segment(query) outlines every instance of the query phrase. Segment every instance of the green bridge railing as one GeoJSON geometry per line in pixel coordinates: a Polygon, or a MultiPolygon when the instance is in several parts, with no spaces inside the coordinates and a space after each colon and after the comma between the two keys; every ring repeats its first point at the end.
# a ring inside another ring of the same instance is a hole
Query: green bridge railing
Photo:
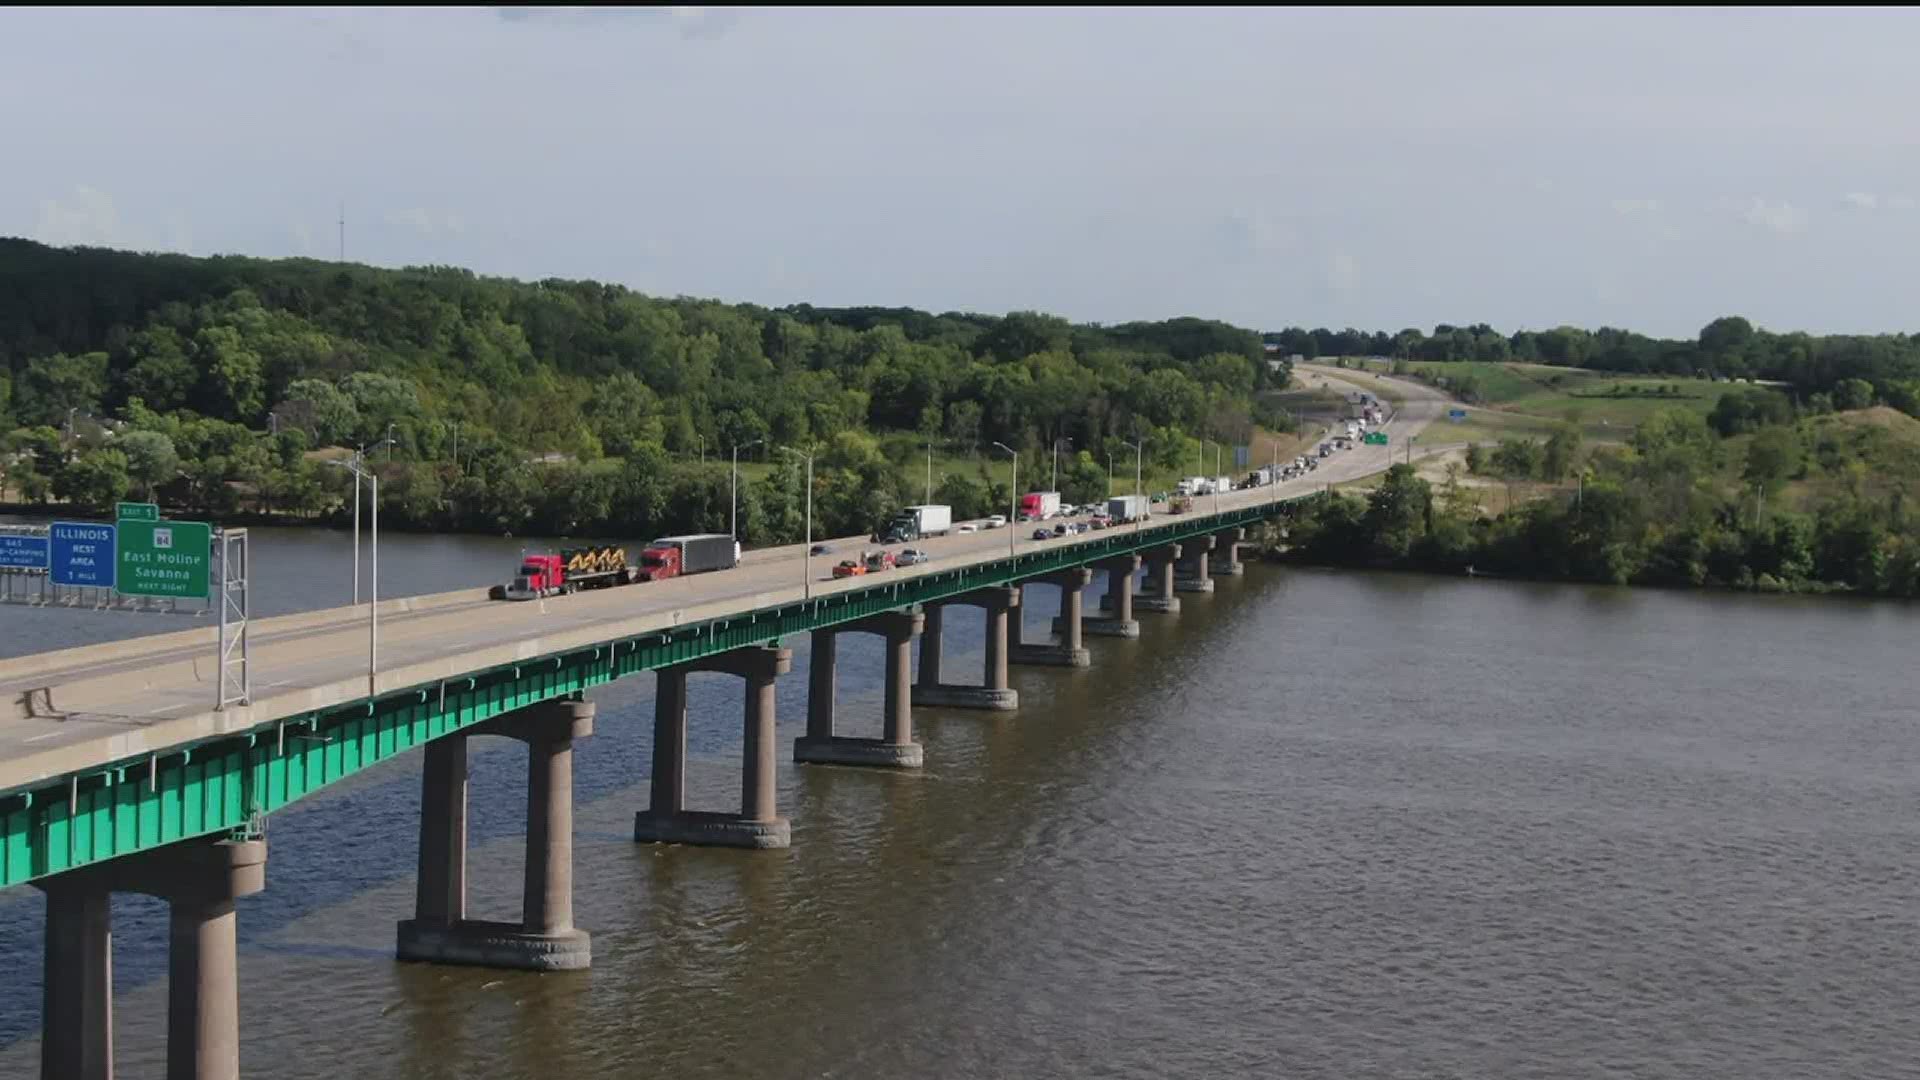
{"type": "Polygon", "coordinates": [[[474,672],[465,677],[395,691],[303,715],[264,723],[252,730],[110,764],[0,794],[0,889],[198,836],[257,830],[267,814],[428,742],[535,703],[578,694],[610,681],[922,603],[933,602],[987,587],[1005,585],[1281,515],[1305,496],[1137,529],[1119,528],[1066,545],[681,626],[474,672]]]}

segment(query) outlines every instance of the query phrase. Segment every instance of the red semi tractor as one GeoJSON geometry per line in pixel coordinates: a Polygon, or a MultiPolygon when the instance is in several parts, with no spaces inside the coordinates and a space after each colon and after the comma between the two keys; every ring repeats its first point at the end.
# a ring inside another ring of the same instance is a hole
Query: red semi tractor
{"type": "Polygon", "coordinates": [[[733,537],[721,533],[656,538],[641,552],[638,566],[627,565],[625,550],[616,546],[564,550],[557,554],[532,554],[524,556],[517,575],[509,584],[490,588],[491,599],[528,600],[571,593],[583,589],[618,586],[641,581],[657,581],[681,575],[733,568],[739,562],[739,545],[733,537]]]}

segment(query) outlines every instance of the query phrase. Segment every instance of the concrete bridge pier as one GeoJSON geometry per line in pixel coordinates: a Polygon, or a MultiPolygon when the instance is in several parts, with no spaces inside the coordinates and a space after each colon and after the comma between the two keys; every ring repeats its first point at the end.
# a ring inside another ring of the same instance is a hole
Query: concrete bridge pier
{"type": "MultiPolygon", "coordinates": [[[[1083,617],[1082,623],[1084,635],[1137,638],[1140,632],[1138,623],[1133,617],[1135,577],[1142,562],[1140,556],[1130,554],[1115,557],[1093,565],[1106,573],[1107,587],[1098,607],[1103,615],[1083,617]]],[[[1060,633],[1061,623],[1056,619],[1055,632],[1060,633]]]]}
{"type": "MultiPolygon", "coordinates": [[[[1059,613],[1052,623],[1053,631],[1060,639],[1057,644],[1027,644],[1017,641],[1011,645],[1011,663],[1034,666],[1071,667],[1089,667],[1091,662],[1089,652],[1084,646],[1082,632],[1083,590],[1092,580],[1092,571],[1085,567],[1076,567],[1052,575],[1042,580],[1058,585],[1061,591],[1059,613]]],[[[1018,627],[1021,621],[1016,617],[1013,624],[1018,627]]]]}
{"type": "Polygon", "coordinates": [[[791,649],[757,646],[658,670],[652,784],[649,808],[635,815],[635,841],[760,849],[790,847],[790,822],[776,813],[775,679],[791,670],[791,649]],[[746,680],[741,810],[737,813],[692,811],[685,809],[685,775],[687,675],[700,670],[734,674],[746,680]]]}
{"type": "MultiPolygon", "coordinates": [[[[1174,543],[1148,550],[1143,557],[1147,571],[1141,592],[1132,596],[1131,607],[1140,611],[1174,614],[1180,610],[1180,602],[1175,593],[1175,580],[1174,565],[1181,555],[1182,544],[1174,543]]],[[[1109,593],[1102,601],[1102,611],[1115,609],[1113,590],[1110,585],[1109,593]]]]}
{"type": "Polygon", "coordinates": [[[591,965],[590,934],[574,926],[572,910],[572,742],[591,735],[595,706],[587,701],[562,699],[522,709],[428,744],[422,779],[422,801],[415,917],[398,923],[396,954],[402,960],[540,971],[585,969],[591,965]],[[518,924],[466,918],[468,738],[478,735],[500,736],[524,742],[528,748],[527,824],[522,917],[518,924]]]}
{"type": "Polygon", "coordinates": [[[1240,544],[1245,541],[1246,529],[1235,527],[1215,534],[1216,550],[1219,554],[1214,560],[1210,572],[1213,577],[1238,576],[1244,574],[1244,564],[1239,560],[1238,549],[1240,544]]]}
{"type": "Polygon", "coordinates": [[[912,684],[911,649],[913,638],[921,633],[927,616],[920,612],[888,612],[852,623],[813,631],[809,668],[808,732],[793,745],[795,762],[917,769],[923,765],[924,747],[912,740],[911,711],[912,684]],[[835,735],[835,712],[837,641],[841,633],[872,633],[884,638],[886,651],[885,698],[882,736],[878,739],[835,735]]]}
{"type": "Polygon", "coordinates": [[[48,898],[43,999],[42,1080],[110,1080],[113,1074],[110,895],[115,891],[140,892],[169,902],[169,936],[167,1080],[236,1080],[240,1076],[236,900],[264,889],[266,845],[264,840],[231,841],[202,838],[36,882],[48,898]]]}
{"type": "Polygon", "coordinates": [[[1018,692],[1010,688],[1008,669],[1008,616],[1019,608],[1019,590],[1009,587],[991,587],[924,606],[925,622],[922,637],[919,681],[911,691],[911,704],[916,705],[1008,711],[1018,708],[1018,692]],[[983,686],[950,685],[940,681],[943,610],[950,606],[976,606],[984,609],[986,625],[983,686]]]}
{"type": "Polygon", "coordinates": [[[1182,547],[1185,559],[1180,565],[1176,574],[1175,589],[1180,592],[1195,593],[1209,593],[1214,591],[1214,584],[1209,574],[1209,552],[1215,547],[1215,536],[1205,535],[1182,541],[1182,547]]]}

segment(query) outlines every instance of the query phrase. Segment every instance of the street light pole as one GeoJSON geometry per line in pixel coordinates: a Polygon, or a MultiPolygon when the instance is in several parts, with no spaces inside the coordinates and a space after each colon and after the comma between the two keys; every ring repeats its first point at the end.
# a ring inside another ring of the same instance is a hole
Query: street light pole
{"type": "Polygon", "coordinates": [[[931,505],[932,493],[932,478],[931,455],[933,440],[929,438],[927,446],[926,501],[926,505],[931,505]]]}
{"type": "Polygon", "coordinates": [[[1017,482],[1018,452],[996,440],[993,445],[1006,451],[1011,455],[1012,463],[1010,486],[1009,543],[1010,558],[1015,554],[1019,528],[1017,510],[1018,486],[1017,482]]]}
{"type": "MultiPolygon", "coordinates": [[[[368,676],[368,690],[370,696],[376,693],[378,632],[378,474],[364,468],[365,460],[363,454],[358,454],[347,462],[333,462],[337,466],[347,468],[355,474],[357,493],[360,480],[364,477],[368,482],[373,500],[371,512],[371,547],[368,676]]],[[[354,554],[357,604],[358,564],[357,532],[354,554]]],[[[358,514],[358,499],[356,494],[356,522],[358,514]]]]}
{"type": "Polygon", "coordinates": [[[391,421],[387,426],[387,436],[385,441],[388,449],[388,463],[392,464],[394,448],[393,432],[395,424],[391,421]]]}
{"type": "MultiPolygon", "coordinates": [[[[1142,488],[1142,458],[1144,439],[1133,442],[1122,442],[1136,450],[1136,481],[1135,496],[1140,499],[1143,495],[1142,488]]],[[[1142,526],[1143,514],[1136,512],[1134,516],[1134,522],[1137,532],[1142,526]]]]}
{"type": "MultiPolygon", "coordinates": [[[[356,607],[360,602],[360,560],[359,556],[361,488],[362,472],[357,468],[352,469],[355,478],[354,491],[353,577],[353,603],[356,607]]],[[[364,444],[356,448],[355,461],[364,456],[364,444]]]]}
{"type": "Polygon", "coordinates": [[[780,450],[802,457],[806,460],[805,536],[803,543],[803,552],[800,560],[803,570],[803,598],[810,599],[811,572],[811,509],[813,454],[782,446],[780,450]]]}
{"type": "MultiPolygon", "coordinates": [[[[730,532],[734,539],[738,541],[737,522],[737,466],[739,445],[732,447],[732,461],[730,477],[730,532]]],[[[749,448],[760,444],[764,440],[757,439],[743,445],[749,448]]]]}

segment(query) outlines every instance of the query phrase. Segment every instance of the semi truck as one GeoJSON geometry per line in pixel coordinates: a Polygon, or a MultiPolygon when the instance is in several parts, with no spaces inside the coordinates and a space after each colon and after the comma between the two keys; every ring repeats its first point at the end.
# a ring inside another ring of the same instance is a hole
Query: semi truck
{"type": "Polygon", "coordinates": [[[562,549],[559,553],[524,554],[517,575],[507,584],[493,586],[489,591],[490,598],[519,601],[560,595],[584,589],[626,585],[636,579],[634,568],[628,564],[625,551],[617,546],[562,549]]]}
{"type": "Polygon", "coordinates": [[[1149,506],[1147,497],[1142,495],[1124,495],[1110,498],[1107,503],[1107,513],[1114,523],[1128,523],[1148,516],[1149,506]]]}
{"type": "Polygon", "coordinates": [[[947,535],[952,526],[951,506],[930,504],[905,507],[885,526],[874,534],[873,541],[883,543],[899,543],[916,541],[925,538],[947,535]]]}
{"type": "Polygon", "coordinates": [[[1020,513],[1025,520],[1040,520],[1057,515],[1060,509],[1060,496],[1058,492],[1029,492],[1021,497],[1020,506],[1020,513]]]}
{"type": "Polygon", "coordinates": [[[696,534],[691,535],[662,537],[654,540],[641,552],[635,579],[643,581],[657,581],[679,576],[734,568],[738,564],[740,549],[737,541],[729,534],[696,534]]]}

